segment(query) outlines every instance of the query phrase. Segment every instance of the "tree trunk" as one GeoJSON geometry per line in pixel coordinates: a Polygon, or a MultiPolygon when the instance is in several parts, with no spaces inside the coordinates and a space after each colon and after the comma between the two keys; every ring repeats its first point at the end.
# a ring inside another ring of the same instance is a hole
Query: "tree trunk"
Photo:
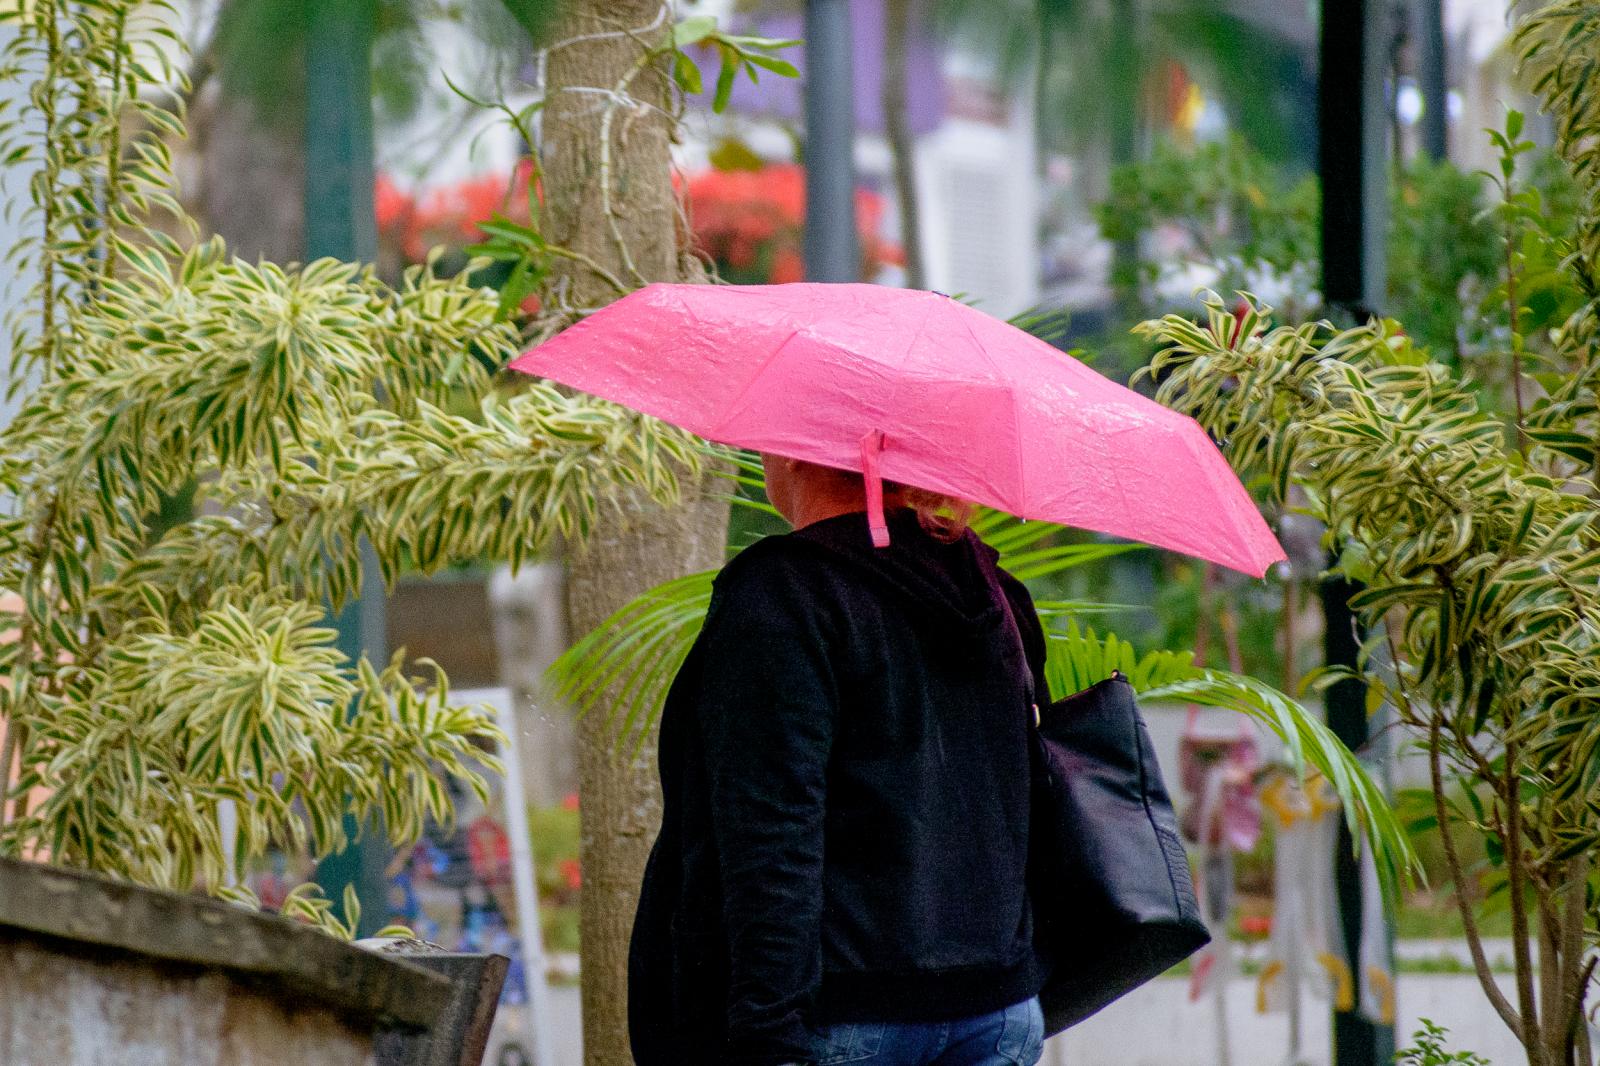
{"type": "Polygon", "coordinates": [[[926,288],[926,275],[922,253],[920,217],[915,168],[915,143],[907,112],[907,71],[911,34],[912,0],[887,0],[882,100],[886,135],[892,158],[894,183],[899,214],[901,243],[904,251],[906,285],[911,288],[926,288]]]}
{"type": "MultiPolygon", "coordinates": [[[[552,31],[541,139],[550,240],[589,258],[628,287],[659,280],[691,280],[698,275],[681,249],[676,201],[670,175],[672,89],[665,55],[650,56],[670,42],[671,13],[660,0],[571,0],[552,31]]],[[[614,754],[613,736],[599,707],[578,724],[579,782],[582,823],[580,842],[583,1042],[587,1066],[617,1066],[631,1062],[627,1036],[626,951],[643,871],[661,816],[653,737],[636,760],[614,754]]],[[[667,511],[646,503],[631,504],[572,553],[567,603],[572,633],[581,636],[619,606],[663,580],[721,564],[726,543],[727,503],[691,486],[682,506],[667,511]]],[[[572,261],[550,289],[549,305],[579,312],[619,297],[615,285],[586,264],[572,261]]]]}
{"type": "MultiPolygon", "coordinates": [[[[582,875],[580,930],[584,1062],[589,1066],[619,1066],[632,1062],[627,1035],[627,950],[644,868],[662,817],[653,735],[633,760],[614,750],[613,733],[604,724],[600,706],[578,722],[579,790],[581,809],[580,860],[582,875]]],[[[631,510],[628,526],[599,532],[572,554],[567,609],[574,634],[588,633],[611,612],[645,590],[670,578],[720,565],[724,557],[728,508],[725,500],[703,493],[686,505],[666,511],[650,504],[631,510]]]]}
{"type": "Polygon", "coordinates": [[[263,121],[254,102],[227,94],[213,78],[190,115],[191,142],[200,159],[198,189],[188,206],[206,232],[222,236],[227,242],[230,253],[248,261],[295,262],[304,260],[304,151],[299,123],[280,116],[271,122],[263,121]]]}

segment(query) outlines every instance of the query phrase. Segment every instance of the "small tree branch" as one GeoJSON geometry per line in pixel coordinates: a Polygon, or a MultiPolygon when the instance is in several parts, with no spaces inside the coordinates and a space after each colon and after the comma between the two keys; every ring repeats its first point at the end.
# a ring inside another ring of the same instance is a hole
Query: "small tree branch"
{"type": "Polygon", "coordinates": [[[1538,1015],[1533,980],[1533,965],[1530,952],[1526,888],[1526,873],[1523,853],[1521,806],[1517,776],[1518,746],[1514,740],[1507,740],[1503,774],[1500,781],[1501,801],[1504,805],[1506,833],[1505,858],[1508,876],[1516,979],[1520,1011],[1524,1025],[1523,1043],[1529,1052],[1531,1066],[1558,1066],[1548,1062],[1545,1055],[1542,1029],[1538,1015]]]}
{"type": "Polygon", "coordinates": [[[631,290],[614,274],[588,255],[557,245],[547,245],[545,250],[551,255],[581,263],[609,284],[621,295],[627,295],[631,290]]]}
{"type": "Polygon", "coordinates": [[[603,211],[623,263],[638,285],[643,286],[649,281],[636,266],[621,228],[612,198],[612,131],[617,111],[621,103],[628,100],[627,89],[631,82],[665,54],[665,49],[646,49],[639,58],[612,87],[611,96],[602,117],[599,138],[600,154],[599,177],[603,211]]]}
{"type": "Polygon", "coordinates": [[[1592,956],[1585,962],[1583,956],[1588,881],[1590,865],[1588,858],[1580,856],[1566,863],[1566,881],[1562,889],[1564,912],[1561,934],[1563,968],[1574,977],[1563,991],[1562,1016],[1564,1023],[1562,1028],[1569,1042],[1577,1044],[1580,1031],[1583,1036],[1583,1066],[1590,1066],[1590,1053],[1587,1048],[1587,1025],[1582,1013],[1586,989],[1599,957],[1592,956]]]}
{"type": "Polygon", "coordinates": [[[1442,776],[1441,727],[1437,712],[1430,722],[1429,762],[1432,790],[1442,845],[1474,970],[1489,1002],[1519,1041],[1524,1041],[1522,1020],[1498,985],[1486,957],[1472,902],[1467,897],[1464,869],[1451,834],[1442,776]]]}
{"type": "Polygon", "coordinates": [[[1563,979],[1561,912],[1555,905],[1552,892],[1544,891],[1540,885],[1534,893],[1538,904],[1539,925],[1538,994],[1541,1015],[1544,1019],[1545,1055],[1552,1066],[1568,1066],[1566,1051],[1569,1045],[1570,1024],[1565,1023],[1566,983],[1563,979]]]}
{"type": "Polygon", "coordinates": [[[576,35],[553,43],[541,50],[541,54],[546,56],[551,52],[577,44],[589,41],[617,39],[623,37],[631,37],[637,39],[640,35],[649,33],[661,27],[667,16],[668,5],[662,4],[653,20],[647,25],[633,29],[623,28],[612,31],[603,31],[576,35]]]}

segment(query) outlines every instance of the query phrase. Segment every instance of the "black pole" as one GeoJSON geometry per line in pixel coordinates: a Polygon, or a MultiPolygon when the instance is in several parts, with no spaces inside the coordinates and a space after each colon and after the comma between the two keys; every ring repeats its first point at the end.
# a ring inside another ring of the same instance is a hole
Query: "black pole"
{"type": "Polygon", "coordinates": [[[809,281],[858,282],[860,269],[854,202],[855,179],[853,158],[854,124],[850,6],[848,0],[807,0],[805,12],[805,129],[806,211],[804,237],[805,272],[809,281]]]}
{"type": "Polygon", "coordinates": [[[1331,310],[1360,319],[1378,312],[1382,305],[1385,285],[1385,247],[1387,196],[1386,64],[1390,34],[1386,0],[1349,0],[1322,4],[1319,86],[1319,167],[1322,195],[1321,242],[1324,297],[1331,310]]]}
{"type": "Polygon", "coordinates": [[[1431,159],[1442,160],[1448,158],[1448,143],[1447,56],[1442,13],[1443,0],[1414,0],[1416,69],[1418,85],[1423,102],[1423,111],[1420,124],[1420,142],[1422,151],[1431,159]]]}
{"type": "MultiPolygon", "coordinates": [[[[377,240],[374,206],[371,51],[377,11],[375,0],[312,0],[307,7],[305,161],[305,247],[308,261],[326,256],[371,262],[376,256],[377,240]]],[[[354,884],[361,909],[359,935],[369,936],[388,922],[384,869],[389,855],[379,825],[365,826],[359,842],[319,862],[315,878],[342,917],[344,886],[354,884]]],[[[363,541],[363,579],[359,598],[346,605],[333,620],[339,649],[353,660],[364,653],[380,667],[387,662],[385,592],[373,548],[363,541]]],[[[344,828],[353,838],[358,831],[357,820],[347,815],[344,828]]]]}
{"type": "MultiPolygon", "coordinates": [[[[1322,201],[1321,239],[1323,293],[1331,313],[1344,321],[1361,321],[1379,312],[1385,299],[1388,180],[1388,71],[1392,33],[1390,0],[1324,0],[1321,6],[1319,89],[1319,171],[1322,201]]],[[[1335,1011],[1332,1025],[1334,1066],[1378,1066],[1392,1062],[1395,1046],[1393,1027],[1376,1024],[1360,1013],[1359,996],[1351,1011],[1335,1011]]],[[[1335,889],[1345,958],[1360,987],[1360,948],[1363,902],[1354,842],[1341,821],[1335,860],[1335,889]]],[[[1339,578],[1322,582],[1325,662],[1331,666],[1357,667],[1360,641],[1348,603],[1359,587],[1339,578]]],[[[1370,739],[1364,683],[1347,679],[1329,690],[1326,697],[1328,726],[1352,751],[1362,749],[1370,739]]]]}
{"type": "MultiPolygon", "coordinates": [[[[1334,860],[1335,896],[1339,917],[1339,944],[1358,990],[1362,978],[1360,950],[1364,905],[1356,842],[1344,821],[1340,820],[1334,860]]],[[[1392,1063],[1396,1045],[1393,1027],[1377,1024],[1360,1014],[1359,996],[1350,1011],[1335,1010],[1332,1029],[1335,1066],[1377,1066],[1392,1063]]],[[[1347,602],[1362,586],[1340,579],[1324,579],[1320,589],[1323,610],[1325,661],[1330,665],[1355,666],[1363,636],[1347,602]]],[[[1357,750],[1370,740],[1366,685],[1357,679],[1345,679],[1330,687],[1324,695],[1328,727],[1348,746],[1357,750]]]]}

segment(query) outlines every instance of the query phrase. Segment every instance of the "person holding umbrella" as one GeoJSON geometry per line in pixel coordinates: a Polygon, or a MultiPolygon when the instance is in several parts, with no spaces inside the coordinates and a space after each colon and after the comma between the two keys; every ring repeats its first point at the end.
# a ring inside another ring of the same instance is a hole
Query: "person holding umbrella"
{"type": "Polygon", "coordinates": [[[834,1066],[1031,1066],[1041,1057],[1046,1025],[1038,995],[1051,966],[1037,945],[1029,871],[1030,731],[1047,696],[1044,633],[1028,593],[965,524],[972,502],[1157,543],[1259,574],[1283,555],[1247,495],[1199,426],[1099,376],[1041,341],[938,294],[861,285],[692,286],[656,284],[635,292],[520,357],[511,366],[633,406],[711,439],[762,452],[770,501],[796,529],[745,548],[718,576],[703,629],[665,700],[659,738],[664,821],[647,866],[630,948],[629,1029],[638,1066],[834,1066]]]}
{"type": "Polygon", "coordinates": [[[670,692],[662,720],[660,767],[667,819],[647,871],[634,934],[629,998],[635,1057],[639,1063],[844,1063],[1032,1066],[1041,1055],[1044,1029],[1025,875],[1028,844],[1030,672],[1011,617],[1017,617],[1035,663],[1043,660],[1043,635],[1026,589],[995,566],[995,555],[964,525],[965,504],[929,493],[886,486],[888,549],[871,543],[861,475],[767,455],[767,485],[773,503],[797,529],[746,548],[719,576],[703,633],[670,692]]]}

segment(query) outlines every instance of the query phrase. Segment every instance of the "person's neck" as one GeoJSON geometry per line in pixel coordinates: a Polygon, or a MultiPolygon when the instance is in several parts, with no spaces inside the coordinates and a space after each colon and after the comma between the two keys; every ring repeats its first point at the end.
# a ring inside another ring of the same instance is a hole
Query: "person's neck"
{"type": "MultiPolygon", "coordinates": [[[[793,525],[796,530],[833,518],[848,514],[865,512],[865,501],[857,497],[846,497],[829,497],[807,500],[798,507],[793,525]]],[[[884,504],[886,514],[904,506],[897,496],[886,494],[884,504]]]]}

